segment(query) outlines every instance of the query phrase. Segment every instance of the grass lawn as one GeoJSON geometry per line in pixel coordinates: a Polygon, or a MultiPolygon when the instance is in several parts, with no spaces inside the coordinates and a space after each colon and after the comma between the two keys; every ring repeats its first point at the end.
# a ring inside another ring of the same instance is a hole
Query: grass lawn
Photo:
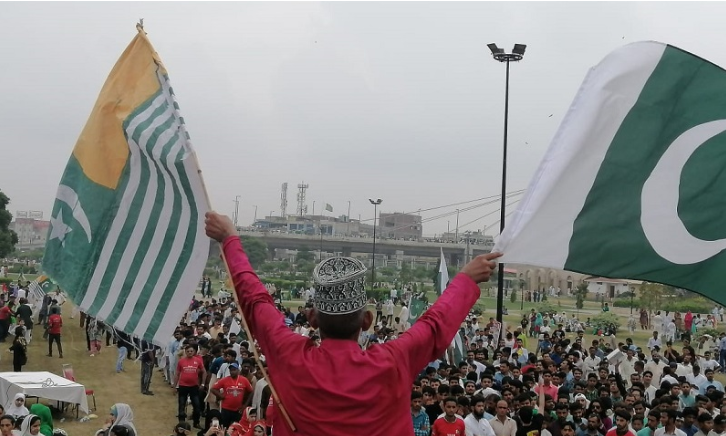
{"type": "MultiPolygon", "coordinates": [[[[177,421],[177,402],[176,391],[163,381],[162,374],[154,370],[151,387],[156,396],[145,396],[140,393],[140,364],[126,359],[124,366],[125,372],[116,374],[115,367],[117,347],[103,347],[102,353],[91,358],[87,353],[85,332],[79,326],[79,317],[70,320],[71,308],[70,303],[66,303],[62,308],[64,325],[62,335],[64,358],[60,359],[54,346],[54,358],[47,357],[47,342],[42,341],[42,329],[35,329],[35,338],[28,347],[28,364],[23,367],[23,371],[47,371],[62,375],[62,364],[73,364],[76,379],[88,389],[94,389],[98,409],[92,412],[99,417],[84,423],[75,420],[75,411],[65,413],[65,423],[54,417],[54,426],[62,428],[72,435],[91,435],[102,426],[109,414],[110,407],[117,402],[129,404],[133,410],[135,427],[144,435],[169,435],[177,421]]],[[[0,371],[12,371],[12,355],[6,350],[11,344],[10,340],[3,344],[5,349],[0,360],[0,371]]],[[[89,407],[93,407],[92,400],[89,396],[89,407]]],[[[46,399],[40,401],[50,404],[46,399]]],[[[30,405],[36,400],[30,400],[30,405]]]]}
{"type": "MultiPolygon", "coordinates": [[[[39,275],[33,274],[24,274],[24,276],[25,280],[30,281],[31,281],[35,280],[38,276],[39,275]]],[[[13,273],[8,273],[8,278],[9,278],[16,282],[18,280],[19,274],[13,273]]]]}

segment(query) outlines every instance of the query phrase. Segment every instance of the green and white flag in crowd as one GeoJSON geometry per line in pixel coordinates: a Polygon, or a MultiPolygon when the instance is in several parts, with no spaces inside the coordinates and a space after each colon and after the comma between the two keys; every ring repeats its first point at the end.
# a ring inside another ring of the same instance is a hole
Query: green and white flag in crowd
{"type": "Polygon", "coordinates": [[[165,69],[142,29],[117,61],[104,85],[88,120],[74,148],[59,185],[53,209],[43,262],[44,272],[54,279],[81,310],[124,332],[158,344],[165,344],[187,308],[201,276],[209,251],[209,240],[204,233],[204,215],[208,208],[199,169],[165,69]]]}
{"type": "Polygon", "coordinates": [[[325,210],[329,212],[333,212],[333,206],[327,203],[325,205],[325,210]]]}
{"type": "Polygon", "coordinates": [[[416,297],[411,297],[409,304],[409,318],[408,322],[412,325],[416,322],[418,318],[422,315],[426,308],[426,304],[424,300],[420,298],[416,297]]]}
{"type": "Polygon", "coordinates": [[[28,296],[30,300],[35,303],[41,302],[44,296],[54,291],[56,286],[50,278],[44,275],[41,275],[31,282],[28,289],[28,296]]]}
{"type": "Polygon", "coordinates": [[[439,260],[438,272],[436,282],[436,289],[437,295],[442,295],[442,294],[448,285],[449,281],[449,277],[443,250],[441,247],[440,262],[439,260]]]}
{"type": "Polygon", "coordinates": [[[726,232],[724,222],[726,207],[726,88],[726,70],[685,51],[658,42],[643,42],[628,45],[613,52],[589,72],[532,180],[521,203],[499,239],[495,250],[503,252],[502,262],[537,265],[608,277],[639,279],[667,284],[697,292],[726,305],[726,295],[721,291],[726,277],[726,232]]]}

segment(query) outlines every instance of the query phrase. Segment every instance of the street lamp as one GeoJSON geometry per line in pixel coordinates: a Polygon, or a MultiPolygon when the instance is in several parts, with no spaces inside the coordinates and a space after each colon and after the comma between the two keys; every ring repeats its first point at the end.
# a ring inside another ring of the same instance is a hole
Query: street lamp
{"type": "Polygon", "coordinates": [[[377,210],[377,206],[381,204],[382,200],[380,198],[376,200],[370,199],[369,198],[369,202],[374,206],[374,222],[373,245],[373,255],[371,275],[372,279],[372,286],[375,281],[375,265],[376,243],[376,232],[377,210]]]}
{"type": "MultiPolygon", "coordinates": [[[[493,57],[495,61],[506,63],[505,99],[504,120],[503,152],[502,165],[502,193],[500,211],[500,234],[504,230],[505,222],[506,190],[507,148],[508,122],[509,82],[509,74],[510,62],[522,60],[527,46],[523,44],[515,44],[511,53],[505,53],[504,49],[498,48],[496,44],[492,43],[487,45],[491,51],[493,57]]],[[[499,263],[497,302],[497,321],[501,324],[503,320],[503,304],[504,274],[504,263],[499,263]]]]}

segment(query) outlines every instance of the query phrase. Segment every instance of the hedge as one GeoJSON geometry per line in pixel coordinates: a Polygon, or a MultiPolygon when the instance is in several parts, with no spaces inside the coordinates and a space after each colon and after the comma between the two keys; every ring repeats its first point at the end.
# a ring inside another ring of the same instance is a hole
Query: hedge
{"type": "Polygon", "coordinates": [[[366,290],[366,294],[368,299],[373,299],[376,301],[386,301],[390,296],[390,290],[385,288],[373,288],[366,290]]]}

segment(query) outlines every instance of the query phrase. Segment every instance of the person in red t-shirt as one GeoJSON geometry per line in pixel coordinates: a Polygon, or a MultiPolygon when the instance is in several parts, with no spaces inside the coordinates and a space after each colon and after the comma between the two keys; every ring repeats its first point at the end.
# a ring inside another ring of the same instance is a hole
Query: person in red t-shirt
{"type": "Polygon", "coordinates": [[[1,301],[2,306],[0,308],[0,342],[5,342],[6,338],[10,333],[9,329],[11,324],[11,317],[13,314],[12,307],[13,303],[9,302],[3,305],[1,301]]]}
{"type": "Polygon", "coordinates": [[[60,359],[63,358],[63,353],[61,341],[61,331],[63,323],[60,313],[60,307],[52,307],[50,310],[50,315],[47,322],[48,324],[47,330],[48,336],[48,357],[52,357],[52,348],[53,342],[56,342],[60,359]]]}
{"type": "Polygon", "coordinates": [[[463,420],[456,417],[456,412],[458,409],[458,403],[456,397],[447,397],[444,401],[444,407],[445,415],[435,420],[432,429],[431,436],[465,436],[465,424],[463,420]]]}
{"type": "Polygon", "coordinates": [[[172,387],[176,387],[178,391],[178,417],[180,421],[184,421],[186,417],[186,406],[188,397],[191,401],[193,410],[193,425],[197,428],[201,428],[199,423],[201,411],[200,394],[200,388],[204,388],[204,384],[200,384],[200,380],[206,380],[206,372],[202,360],[196,356],[196,347],[192,345],[187,345],[184,349],[185,355],[178,360],[174,383],[172,387]]]}
{"type": "Polygon", "coordinates": [[[247,399],[252,391],[252,387],[248,380],[244,377],[240,376],[240,369],[238,363],[234,362],[229,365],[230,376],[224,377],[215,383],[210,392],[221,400],[221,425],[226,428],[229,427],[231,423],[239,421],[242,417],[241,410],[247,399]]]}
{"type": "Polygon", "coordinates": [[[619,410],[615,412],[615,426],[606,433],[606,436],[635,436],[634,432],[630,430],[629,425],[631,419],[631,415],[625,411],[619,410]]]}

